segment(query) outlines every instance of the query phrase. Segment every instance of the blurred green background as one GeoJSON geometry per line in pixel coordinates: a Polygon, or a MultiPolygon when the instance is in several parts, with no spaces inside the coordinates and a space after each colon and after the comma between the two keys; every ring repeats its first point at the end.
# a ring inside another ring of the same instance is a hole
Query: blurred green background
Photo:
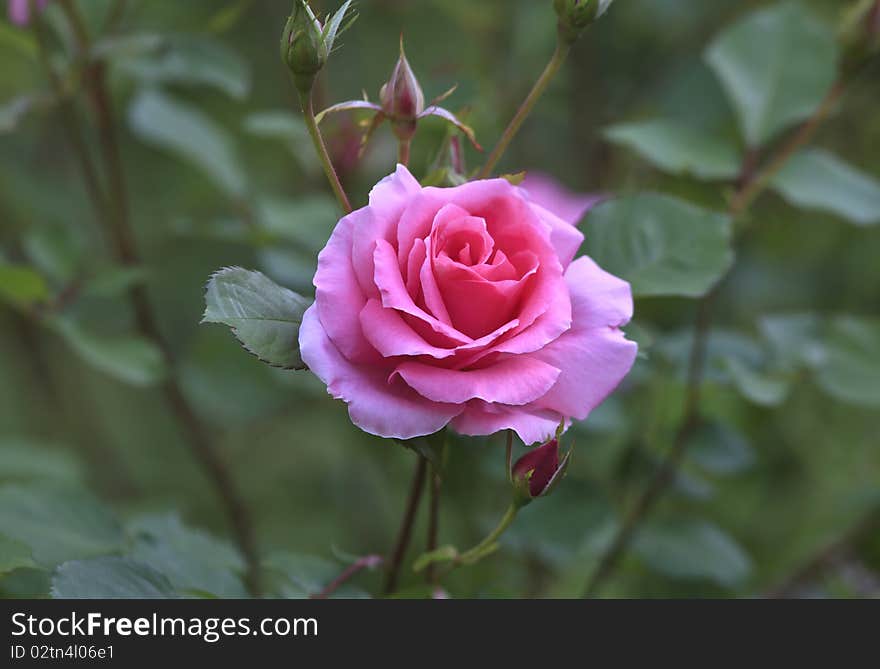
{"type": "MultiPolygon", "coordinates": [[[[129,1],[113,36],[94,37],[107,51],[112,102],[119,129],[132,219],[144,264],[138,272],[119,272],[99,230],[62,128],[66,107],[52,104],[31,31],[0,22],[0,260],[36,269],[54,296],[75,285],[54,314],[35,318],[7,293],[0,314],[0,594],[46,596],[57,562],[130,551],[188,591],[238,595],[240,563],[200,531],[185,530],[174,518],[226,541],[231,534],[221,508],[158,389],[156,352],[137,343],[125,287],[143,281],[178,365],[178,377],[239,486],[252,516],[260,550],[283,583],[277,594],[308,595],[353,556],[388,551],[401,516],[415,456],[398,445],[361,433],[311,375],[271,369],[245,353],[222,325],[199,325],[208,276],[228,264],[261,270],[281,284],[308,295],[316,257],[335,221],[336,210],[299,119],[294,92],[278,58],[278,39],[291,4],[286,0],[190,0],[186,2],[129,1]],[[37,93],[33,109],[4,103],[37,93]]],[[[877,596],[880,592],[880,539],[874,523],[880,503],[880,326],[880,232],[819,210],[793,207],[774,193],[757,202],[718,308],[703,409],[713,425],[698,437],[678,477],[601,593],[610,596],[755,596],[782,590],[790,595],[877,596]],[[730,356],[748,360],[805,356],[816,341],[796,333],[847,313],[858,319],[857,352],[845,346],[840,369],[786,368],[784,380],[731,375],[730,356]],[[820,568],[800,574],[817,557],[820,568]]],[[[702,55],[716,34],[766,1],[624,0],[576,44],[567,64],[503,161],[502,171],[541,170],[576,191],[618,194],[656,190],[722,211],[725,186],[666,172],[602,134],[611,124],[662,117],[738,143],[735,113],[702,55]]],[[[577,445],[571,472],[555,494],[526,508],[494,556],[447,579],[451,596],[578,596],[624,513],[663,455],[682,408],[685,349],[695,301],[677,296],[637,299],[634,334],[643,352],[626,384],[584,423],[569,431],[577,445]]],[[[400,31],[428,99],[459,83],[448,107],[465,113],[483,145],[491,147],[554,47],[555,19],[550,0],[360,0],[359,15],[319,79],[321,106],[367,94],[375,100],[395,61],[400,31]]],[[[466,548],[490,530],[508,503],[501,439],[455,439],[442,497],[440,542],[466,548]]],[[[815,141],[867,175],[880,176],[880,70],[875,64],[856,81],[815,141]]],[[[324,130],[353,202],[363,203],[370,186],[392,169],[396,149],[387,126],[378,133],[362,161],[354,160],[359,133],[352,116],[338,115],[324,130]]],[[[414,146],[413,170],[423,174],[446,130],[441,122],[424,121],[414,146]]],[[[53,5],[46,15],[53,62],[63,72],[70,43],[62,12],[53,5]]],[[[79,1],[92,34],[100,32],[115,1],[79,1]]],[[[836,0],[797,3],[832,31],[842,3],[836,0]]],[[[83,96],[74,96],[78,119],[97,154],[96,133],[83,96]]],[[[359,576],[349,594],[377,591],[380,573],[359,576]]],[[[403,585],[417,595],[423,579],[406,568],[403,585]]],[[[422,550],[426,528],[420,517],[410,558],[422,550]]],[[[325,12],[337,6],[325,0],[311,4],[325,12]]],[[[469,165],[481,164],[468,147],[469,165]]]]}

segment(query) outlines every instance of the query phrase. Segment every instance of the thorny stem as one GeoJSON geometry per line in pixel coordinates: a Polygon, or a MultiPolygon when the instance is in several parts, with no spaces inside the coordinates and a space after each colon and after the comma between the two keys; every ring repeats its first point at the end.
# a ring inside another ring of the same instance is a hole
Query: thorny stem
{"type": "Polygon", "coordinates": [[[352,207],[335,170],[315,118],[312,92],[305,93],[298,91],[304,119],[315,149],[331,187],[344,213],[348,214],[352,211],[352,207]]]}
{"type": "Polygon", "coordinates": [[[392,595],[396,590],[400,571],[405,553],[409,545],[414,522],[424,489],[427,467],[427,460],[421,456],[417,456],[417,461],[411,484],[406,507],[395,543],[387,562],[388,568],[383,590],[386,595],[392,595]]]}
{"type": "MultiPolygon", "coordinates": [[[[586,585],[583,596],[588,598],[596,596],[602,586],[613,573],[626,553],[639,525],[649,514],[675,477],[686,452],[692,434],[700,425],[700,405],[707,346],[712,324],[712,311],[720,291],[721,281],[699,301],[694,326],[694,334],[688,360],[687,385],[683,412],[671,446],[647,487],[637,499],[586,585]]],[[[737,192],[731,200],[728,213],[734,218],[742,216],[794,154],[811,140],[819,126],[828,116],[845,89],[846,82],[842,79],[834,84],[813,114],[756,174],[753,169],[754,153],[749,153],[745,158],[737,192]]]]}
{"type": "Polygon", "coordinates": [[[331,595],[342,585],[362,570],[374,568],[382,564],[385,559],[379,555],[369,555],[359,558],[345,569],[337,578],[332,581],[320,592],[310,596],[310,599],[326,599],[331,595]]]}
{"type": "MultiPolygon", "coordinates": [[[[216,450],[210,437],[184,393],[175,375],[170,373],[162,388],[166,401],[179,423],[183,426],[191,451],[208,476],[224,506],[238,544],[247,565],[246,581],[252,595],[260,595],[259,572],[259,561],[251,518],[229,470],[216,450]]],[[[123,165],[117,135],[117,128],[110,99],[107,91],[104,62],[87,64],[86,82],[97,124],[102,157],[104,163],[110,196],[106,199],[97,195],[93,197],[96,205],[100,204],[110,211],[102,217],[109,230],[117,260],[124,265],[138,265],[140,260],[129,218],[129,209],[123,165]]],[[[136,285],[130,289],[129,297],[135,314],[138,331],[157,345],[172,369],[174,362],[170,346],[161,333],[144,286],[136,285]]],[[[75,7],[67,0],[60,4],[74,32],[81,58],[88,59],[90,47],[89,36],[75,7]]]]}
{"type": "Polygon", "coordinates": [[[486,163],[480,171],[477,178],[484,179],[490,176],[520,128],[559,70],[571,47],[564,39],[558,38],[556,47],[552,57],[512,119],[489,156],[486,163]]]}

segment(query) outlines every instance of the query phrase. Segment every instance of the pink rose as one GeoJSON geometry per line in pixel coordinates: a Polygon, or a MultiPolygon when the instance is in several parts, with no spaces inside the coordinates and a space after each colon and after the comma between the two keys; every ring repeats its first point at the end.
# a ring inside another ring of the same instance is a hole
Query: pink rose
{"type": "MultiPolygon", "coordinates": [[[[8,13],[10,21],[15,24],[21,26],[27,25],[30,20],[30,0],[9,0],[8,7],[8,13]]],[[[36,4],[38,11],[42,11],[46,6],[49,0],[36,0],[36,4]]]]}
{"type": "Polygon", "coordinates": [[[546,440],[564,420],[583,419],[618,385],[634,363],[637,347],[618,329],[631,318],[633,307],[629,284],[603,271],[587,256],[572,262],[584,238],[575,227],[529,199],[528,193],[502,179],[477,181],[453,188],[422,188],[405,167],[400,166],[372,189],[368,205],[342,218],[321,254],[315,279],[316,301],[305,314],[300,333],[301,355],[311,370],[327,384],[329,394],[348,403],[352,421],[367,432],[384,437],[405,439],[430,434],[449,424],[463,435],[487,435],[506,428],[514,429],[526,444],[546,440]]]}

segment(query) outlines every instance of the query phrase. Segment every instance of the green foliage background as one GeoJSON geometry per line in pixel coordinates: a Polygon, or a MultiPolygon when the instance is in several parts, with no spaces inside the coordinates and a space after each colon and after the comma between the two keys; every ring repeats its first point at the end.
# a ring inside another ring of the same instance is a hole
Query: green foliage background
{"type": "MultiPolygon", "coordinates": [[[[387,552],[400,518],[414,456],[397,445],[362,434],[310,374],[269,368],[245,353],[222,325],[200,325],[207,277],[228,264],[259,269],[279,283],[308,295],[316,255],[335,221],[335,208],[306,137],[276,44],[291,4],[285,0],[192,0],[185,2],[130,2],[117,39],[104,41],[132,211],[144,267],[114,268],[84,193],[29,32],[0,23],[0,102],[0,181],[0,594],[12,596],[154,595],[243,596],[242,565],[215,497],[155,386],[167,371],[156,348],[136,336],[124,290],[144,281],[179,365],[180,378],[252,510],[271,594],[302,597],[321,589],[353,555],[387,552]],[[27,305],[59,301],[61,307],[33,319],[27,305]]],[[[801,595],[876,596],[880,593],[880,263],[880,186],[880,70],[875,62],[852,86],[813,144],[823,151],[798,158],[754,207],[716,311],[703,409],[710,422],[696,436],[682,470],[602,593],[613,596],[750,596],[778,592],[801,595]],[[822,569],[799,576],[817,556],[822,569]]],[[[686,352],[695,302],[730,261],[721,213],[743,149],[740,133],[771,148],[780,141],[778,118],[736,106],[711,68],[725,55],[708,48],[716,36],[754,9],[779,3],[733,0],[622,0],[575,46],[570,59],[503,162],[502,171],[542,170],[578,191],[631,195],[658,192],[602,206],[582,224],[591,256],[633,281],[638,297],[632,332],[643,352],[625,386],[570,435],[576,445],[574,464],[555,494],[524,509],[496,555],[458,572],[444,584],[452,596],[578,596],[618,524],[666,451],[682,409],[686,352]]],[[[553,49],[555,20],[549,0],[361,0],[358,20],[319,79],[325,104],[369,94],[375,100],[395,61],[400,30],[428,99],[459,83],[449,106],[464,110],[483,144],[491,147],[553,49]]],[[[490,530],[508,502],[503,443],[497,439],[454,439],[442,498],[441,543],[468,547],[490,530]]],[[[805,53],[799,44],[746,34],[747,56],[785,74],[767,84],[782,103],[815,96],[791,66],[817,77],[834,69],[833,34],[841,3],[836,0],[789,2],[787,25],[796,25],[806,11],[821,35],[805,53]]],[[[342,172],[354,202],[363,202],[371,184],[392,169],[395,146],[385,127],[361,163],[342,172]]],[[[423,172],[446,131],[440,122],[425,121],[414,146],[413,169],[423,172]]],[[[341,119],[326,130],[331,147],[350,146],[356,128],[341,119]]],[[[94,32],[105,21],[110,0],[79,2],[94,32]]],[[[361,575],[342,596],[377,592],[380,573],[361,575]]],[[[424,595],[421,577],[405,570],[408,592],[424,595]]],[[[64,40],[61,13],[53,6],[46,16],[64,40]]],[[[427,529],[420,520],[414,544],[420,549],[427,529]]]]}

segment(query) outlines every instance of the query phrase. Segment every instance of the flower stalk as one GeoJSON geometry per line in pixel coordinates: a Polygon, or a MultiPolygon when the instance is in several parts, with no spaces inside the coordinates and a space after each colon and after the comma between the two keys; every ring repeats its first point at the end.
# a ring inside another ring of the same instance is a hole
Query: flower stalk
{"type": "Polygon", "coordinates": [[[484,179],[490,176],[523,124],[547,89],[550,83],[554,79],[570,51],[571,43],[564,39],[560,32],[553,55],[531,90],[508,125],[476,178],[484,179]]]}
{"type": "Polygon", "coordinates": [[[317,155],[321,163],[327,179],[340,206],[345,214],[350,213],[353,209],[342,184],[334,167],[322,135],[316,121],[314,112],[312,92],[298,91],[305,123],[317,155]]]}

